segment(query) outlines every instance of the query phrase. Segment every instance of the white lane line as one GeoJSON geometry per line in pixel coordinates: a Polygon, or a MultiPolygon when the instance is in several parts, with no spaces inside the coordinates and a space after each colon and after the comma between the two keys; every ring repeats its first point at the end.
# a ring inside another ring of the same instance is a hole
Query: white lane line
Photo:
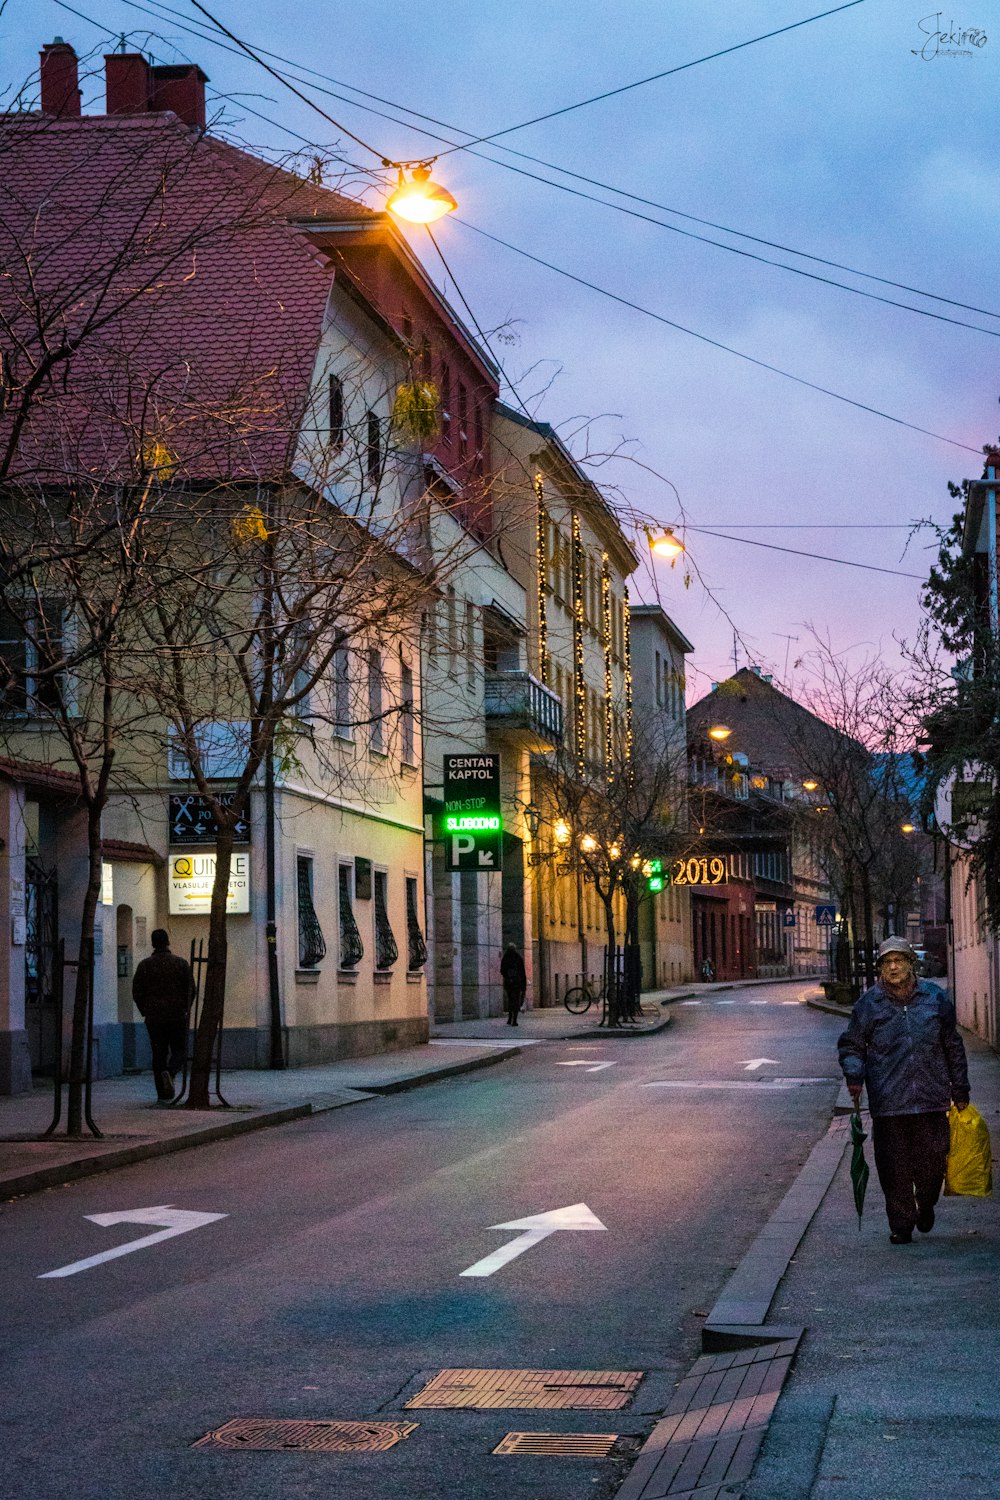
{"type": "Polygon", "coordinates": [[[771,1002],[764,1000],[756,1000],[752,999],[747,1002],[751,1005],[767,1005],[771,1003],[771,1002]]]}
{"type": "Polygon", "coordinates": [[[737,1001],[730,999],[725,1000],[721,1000],[713,1002],[719,1005],[734,1005],[737,1001]]]}
{"type": "Polygon", "coordinates": [[[556,1063],[557,1066],[572,1067],[581,1067],[585,1068],[587,1072],[596,1072],[617,1065],[616,1061],[604,1061],[594,1064],[582,1059],[577,1060],[561,1061],[556,1063]]]}
{"type": "Polygon", "coordinates": [[[682,1004],[688,1006],[698,1006],[702,1004],[702,1000],[693,999],[680,1002],[682,1004]]]}

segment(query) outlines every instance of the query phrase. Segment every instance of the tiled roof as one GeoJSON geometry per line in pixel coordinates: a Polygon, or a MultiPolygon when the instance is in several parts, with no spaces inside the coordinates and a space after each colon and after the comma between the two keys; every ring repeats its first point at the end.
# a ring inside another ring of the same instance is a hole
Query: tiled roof
{"type": "Polygon", "coordinates": [[[798,780],[810,773],[809,747],[822,745],[839,732],[748,668],[743,668],[686,711],[689,739],[705,734],[711,726],[722,723],[732,731],[721,747],[727,752],[741,752],[747,755],[751,767],[768,773],[779,780],[798,780]]]}
{"type": "MultiPolygon", "coordinates": [[[[34,291],[48,318],[44,339],[50,348],[73,342],[88,319],[101,321],[68,362],[56,362],[19,449],[18,471],[52,481],[80,467],[111,479],[129,472],[144,441],[158,439],[188,478],[272,478],[285,472],[304,408],[332,279],[329,263],[289,221],[375,218],[371,210],[162,114],[54,119],[37,115],[0,115],[0,263],[9,273],[0,283],[0,336],[7,361],[21,339],[37,362],[42,343],[31,312],[34,291]]],[[[31,368],[24,357],[13,362],[13,379],[20,385],[31,368]]]]}

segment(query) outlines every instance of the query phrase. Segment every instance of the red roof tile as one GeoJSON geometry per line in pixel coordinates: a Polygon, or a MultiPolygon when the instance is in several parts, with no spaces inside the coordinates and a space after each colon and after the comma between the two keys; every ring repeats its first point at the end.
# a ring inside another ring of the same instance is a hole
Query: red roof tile
{"type": "Polygon", "coordinates": [[[355,220],[376,217],[365,207],[161,114],[54,119],[37,115],[0,115],[0,327],[0,341],[15,387],[24,383],[47,349],[75,348],[71,360],[57,359],[19,444],[15,473],[52,481],[80,469],[111,479],[129,474],[143,442],[159,438],[188,478],[274,478],[286,471],[306,401],[332,278],[329,262],[289,220],[355,220]],[[40,330],[34,308],[42,308],[46,325],[40,330]]]}

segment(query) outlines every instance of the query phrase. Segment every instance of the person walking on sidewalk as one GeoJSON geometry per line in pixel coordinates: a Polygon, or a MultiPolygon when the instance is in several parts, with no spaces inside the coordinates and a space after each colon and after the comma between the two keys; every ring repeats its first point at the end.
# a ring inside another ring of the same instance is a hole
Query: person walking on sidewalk
{"type": "Polygon", "coordinates": [[[523,956],[513,943],[508,943],[500,961],[500,970],[503,982],[508,1025],[517,1026],[518,1013],[524,1002],[526,990],[526,970],[523,956]]]}
{"type": "Polygon", "coordinates": [[[923,1233],[931,1232],[945,1173],[949,1142],[948,1105],[963,1109],[969,1102],[968,1068],[964,1045],[958,1033],[954,1006],[937,985],[917,978],[917,955],[905,940],[894,936],[881,943],[877,960],[877,982],[856,1001],[849,1025],[838,1040],[838,1052],[847,1085],[856,1106],[863,1087],[867,1085],[876,1169],[885,1197],[891,1244],[910,1244],[914,1226],[923,1233]]]}
{"type": "Polygon", "coordinates": [[[168,1102],[174,1098],[174,1075],[183,1065],[186,1049],[188,1016],[195,992],[193,973],[187,961],[170,951],[169,935],[164,929],[155,929],[151,935],[153,953],[139,963],[134,974],[132,988],[133,1001],[145,1021],[152,1052],[152,1065],[158,1100],[168,1102]]]}

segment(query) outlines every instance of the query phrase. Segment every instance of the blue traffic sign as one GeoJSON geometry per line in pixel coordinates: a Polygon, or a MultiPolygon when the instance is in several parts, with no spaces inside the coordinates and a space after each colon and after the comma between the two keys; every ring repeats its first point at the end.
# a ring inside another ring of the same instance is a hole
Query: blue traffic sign
{"type": "Polygon", "coordinates": [[[817,925],[823,927],[831,927],[835,925],[837,908],[835,904],[823,904],[815,906],[815,920],[817,925]]]}
{"type": "Polygon", "coordinates": [[[782,921],[783,928],[794,928],[797,924],[797,915],[795,911],[791,909],[787,909],[783,912],[782,921]]]}

